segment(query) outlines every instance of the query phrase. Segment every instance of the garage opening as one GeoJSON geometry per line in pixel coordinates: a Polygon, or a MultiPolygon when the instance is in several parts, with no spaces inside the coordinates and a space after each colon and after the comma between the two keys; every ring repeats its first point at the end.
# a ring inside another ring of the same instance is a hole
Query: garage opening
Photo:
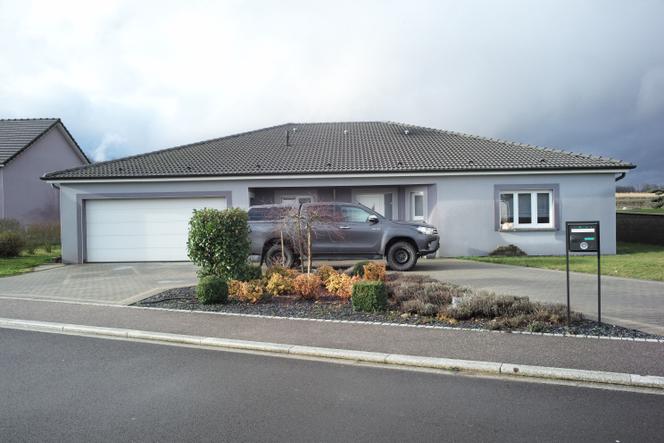
{"type": "Polygon", "coordinates": [[[86,262],[130,262],[153,261],[187,261],[186,246],[188,234],[188,224],[194,209],[210,208],[219,209],[226,209],[227,205],[226,199],[222,197],[213,198],[165,198],[143,199],[113,199],[87,200],[85,204],[86,250],[86,262]]]}

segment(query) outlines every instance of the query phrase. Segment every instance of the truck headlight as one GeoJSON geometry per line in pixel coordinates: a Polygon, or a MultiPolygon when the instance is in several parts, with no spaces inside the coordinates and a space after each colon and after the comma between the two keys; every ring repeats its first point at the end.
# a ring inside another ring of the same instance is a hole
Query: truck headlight
{"type": "Polygon", "coordinates": [[[416,228],[419,232],[425,235],[433,235],[435,231],[435,229],[431,227],[421,226],[416,228]]]}

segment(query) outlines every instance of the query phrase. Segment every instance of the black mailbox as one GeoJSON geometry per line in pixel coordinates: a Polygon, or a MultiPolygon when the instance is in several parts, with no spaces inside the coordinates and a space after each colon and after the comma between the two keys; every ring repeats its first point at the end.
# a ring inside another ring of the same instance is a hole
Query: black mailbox
{"type": "Polygon", "coordinates": [[[566,222],[567,234],[567,248],[569,252],[599,252],[599,222],[566,222]]]}

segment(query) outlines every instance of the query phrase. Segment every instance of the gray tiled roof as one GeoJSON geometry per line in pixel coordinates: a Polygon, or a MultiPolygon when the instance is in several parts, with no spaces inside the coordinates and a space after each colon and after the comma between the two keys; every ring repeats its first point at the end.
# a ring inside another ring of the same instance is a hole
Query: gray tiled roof
{"type": "Polygon", "coordinates": [[[21,151],[27,147],[38,138],[59,121],[59,119],[49,118],[47,119],[0,119],[0,164],[5,164],[21,151]]]}
{"type": "Polygon", "coordinates": [[[45,179],[81,179],[108,178],[267,175],[428,172],[474,171],[603,169],[627,169],[635,166],[618,160],[579,154],[422,127],[391,122],[336,122],[332,123],[291,123],[201,142],[48,174],[45,179]],[[289,141],[286,145],[286,131],[289,141]]]}

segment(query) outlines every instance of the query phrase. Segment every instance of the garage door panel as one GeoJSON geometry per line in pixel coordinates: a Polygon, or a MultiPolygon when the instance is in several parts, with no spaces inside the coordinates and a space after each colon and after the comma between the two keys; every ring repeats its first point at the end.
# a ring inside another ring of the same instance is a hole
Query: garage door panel
{"type": "Polygon", "coordinates": [[[147,235],[168,235],[175,232],[180,233],[184,231],[188,232],[188,220],[175,222],[170,221],[162,222],[163,221],[155,222],[148,220],[147,221],[137,222],[98,223],[88,224],[88,239],[96,237],[118,236],[139,237],[147,235]]]}
{"type": "Polygon", "coordinates": [[[91,200],[86,202],[86,240],[87,262],[154,261],[187,261],[186,244],[190,219],[194,209],[209,208],[226,209],[226,198],[176,199],[161,199],[91,200]]]}

